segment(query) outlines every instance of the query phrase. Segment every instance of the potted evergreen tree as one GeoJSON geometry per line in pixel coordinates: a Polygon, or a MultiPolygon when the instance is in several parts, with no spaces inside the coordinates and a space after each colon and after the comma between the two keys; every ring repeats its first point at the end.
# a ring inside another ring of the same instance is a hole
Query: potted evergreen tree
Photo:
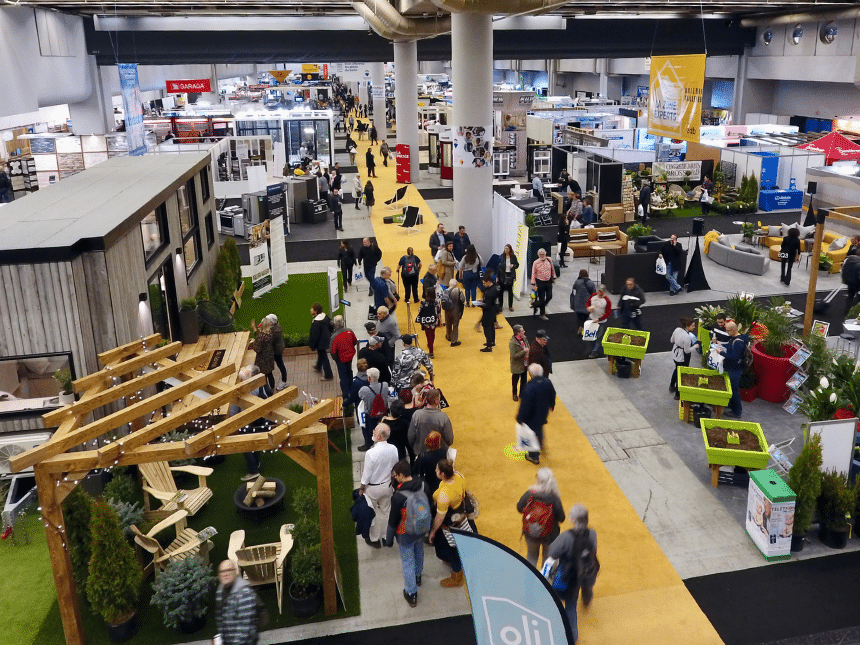
{"type": "Polygon", "coordinates": [[[811,436],[799,453],[788,473],[787,483],[796,496],[791,551],[801,551],[806,534],[811,526],[814,518],[817,500],[821,489],[821,476],[820,469],[822,462],[820,435],[811,436]]]}
{"type": "Polygon", "coordinates": [[[197,313],[197,301],[195,297],[183,299],[180,304],[180,324],[182,340],[183,344],[193,344],[198,342],[199,338],[199,325],[197,313]]]}
{"type": "Polygon", "coordinates": [[[73,382],[70,371],[67,369],[56,370],[53,377],[60,385],[59,402],[62,405],[69,405],[75,402],[75,397],[73,387],[73,382]]]}
{"type": "Polygon", "coordinates": [[[158,575],[153,585],[153,593],[151,604],[158,606],[162,613],[165,627],[177,629],[186,634],[197,632],[205,626],[210,591],[216,580],[210,568],[198,557],[190,557],[185,559],[171,561],[165,570],[158,575]]]}
{"type": "Polygon", "coordinates": [[[86,590],[89,563],[91,558],[91,536],[90,527],[91,513],[94,500],[83,490],[82,486],[76,486],[64,500],[62,505],[65,522],[66,540],[68,545],[74,580],[79,591],[86,590]]]}
{"type": "Polygon", "coordinates": [[[133,549],[124,536],[119,519],[107,501],[99,500],[93,504],[90,526],[92,538],[87,587],[87,595],[93,610],[105,619],[111,639],[115,642],[124,642],[133,637],[137,630],[135,618],[135,607],[139,596],[142,574],[133,549]]]}
{"type": "Polygon", "coordinates": [[[851,526],[851,518],[856,506],[857,496],[857,489],[848,485],[846,474],[833,471],[827,471],[821,474],[821,491],[818,501],[818,511],[820,519],[819,528],[819,539],[828,547],[839,549],[844,548],[847,544],[851,526]]]}
{"type": "Polygon", "coordinates": [[[294,615],[298,617],[310,617],[317,612],[320,602],[320,591],[322,583],[322,564],[320,544],[320,530],[318,520],[318,507],[315,490],[308,488],[299,488],[294,492],[293,506],[297,519],[293,530],[294,546],[290,562],[291,583],[288,590],[294,615]]]}
{"type": "Polygon", "coordinates": [[[758,396],[767,402],[782,403],[788,399],[790,391],[786,384],[794,368],[789,361],[798,348],[790,342],[793,332],[792,322],[784,312],[785,302],[783,298],[775,297],[770,300],[770,306],[761,310],[756,321],[763,327],[761,337],[752,347],[753,359],[753,366],[758,378],[758,396]]]}

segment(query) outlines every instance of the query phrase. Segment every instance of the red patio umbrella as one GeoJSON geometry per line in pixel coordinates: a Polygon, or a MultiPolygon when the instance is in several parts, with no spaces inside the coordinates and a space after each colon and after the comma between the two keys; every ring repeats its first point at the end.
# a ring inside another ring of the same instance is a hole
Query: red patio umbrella
{"type": "Polygon", "coordinates": [[[860,160],[860,146],[837,132],[833,132],[814,141],[796,147],[813,152],[825,153],[826,165],[832,165],[833,162],[847,160],[860,160]]]}

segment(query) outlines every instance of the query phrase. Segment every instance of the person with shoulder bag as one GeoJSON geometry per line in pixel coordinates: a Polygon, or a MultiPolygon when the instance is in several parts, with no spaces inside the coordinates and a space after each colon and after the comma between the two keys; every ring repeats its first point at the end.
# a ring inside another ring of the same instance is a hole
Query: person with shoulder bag
{"type": "Polygon", "coordinates": [[[522,515],[522,533],[527,545],[527,560],[536,568],[541,561],[539,556],[542,547],[545,557],[548,549],[560,532],[559,524],[564,522],[565,514],[559,491],[557,482],[551,469],[544,467],[537,472],[536,483],[525,492],[517,503],[516,508],[522,515]]]}
{"type": "Polygon", "coordinates": [[[678,326],[674,331],[670,338],[673,348],[672,350],[675,367],[670,380],[669,391],[675,393],[675,399],[680,400],[680,394],[677,381],[678,377],[678,367],[689,367],[692,352],[698,346],[700,349],[701,345],[694,333],[696,322],[686,317],[681,317],[678,326]]]}
{"type": "Polygon", "coordinates": [[[452,535],[448,529],[453,528],[469,532],[477,532],[472,521],[467,518],[464,509],[467,492],[467,482],[461,473],[455,472],[453,464],[449,459],[442,459],[437,463],[436,474],[441,483],[432,497],[437,509],[429,535],[429,543],[434,545],[437,557],[451,566],[452,572],[450,577],[440,581],[441,586],[446,588],[461,587],[466,583],[462,568],[462,563],[452,535]]]}
{"type": "Polygon", "coordinates": [[[500,304],[501,309],[503,306],[504,293],[508,292],[508,305],[509,311],[513,312],[513,286],[516,279],[516,272],[519,267],[519,263],[511,245],[507,243],[500,258],[498,266],[498,277],[500,304]]]}

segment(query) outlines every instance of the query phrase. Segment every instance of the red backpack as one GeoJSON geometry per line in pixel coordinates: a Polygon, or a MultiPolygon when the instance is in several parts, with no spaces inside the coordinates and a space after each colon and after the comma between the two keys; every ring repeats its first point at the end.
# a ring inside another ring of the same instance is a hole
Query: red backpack
{"type": "Polygon", "coordinates": [[[386,400],[382,393],[383,389],[382,385],[380,383],[380,391],[375,396],[372,402],[371,408],[369,412],[369,417],[375,419],[381,419],[387,414],[388,410],[386,400]]]}
{"type": "Polygon", "coordinates": [[[522,512],[523,532],[527,537],[534,539],[541,539],[546,537],[552,532],[554,524],[554,516],[552,504],[541,501],[531,495],[522,512]]]}

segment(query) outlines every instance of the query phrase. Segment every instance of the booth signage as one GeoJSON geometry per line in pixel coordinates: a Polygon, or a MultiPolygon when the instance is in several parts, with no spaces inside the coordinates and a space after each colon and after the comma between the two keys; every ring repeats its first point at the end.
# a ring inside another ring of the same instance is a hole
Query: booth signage
{"type": "Polygon", "coordinates": [[[291,72],[291,70],[269,70],[269,74],[275,78],[278,83],[283,83],[287,78],[291,72]]]}
{"type": "MultiPolygon", "coordinates": [[[[272,283],[274,287],[286,282],[288,278],[284,231],[284,220],[283,216],[270,218],[270,240],[272,283]]],[[[283,190],[283,184],[281,184],[281,196],[285,194],[283,190]]]]}
{"type": "Polygon", "coordinates": [[[380,85],[371,85],[371,97],[373,101],[380,100],[384,100],[385,96],[384,91],[384,86],[380,85]]]}
{"type": "Polygon", "coordinates": [[[269,291],[272,287],[272,274],[269,261],[268,246],[264,238],[262,241],[255,246],[251,246],[249,250],[250,256],[250,262],[252,270],[252,279],[253,297],[257,298],[269,291]]]}
{"type": "Polygon", "coordinates": [[[406,144],[397,144],[395,150],[396,172],[396,183],[411,183],[411,161],[410,146],[406,144]]]}
{"type": "Polygon", "coordinates": [[[166,80],[166,91],[168,94],[181,93],[211,93],[211,88],[210,79],[204,79],[176,80],[166,80]]]}
{"type": "Polygon", "coordinates": [[[140,156],[146,153],[145,133],[143,121],[142,100],[139,85],[138,66],[135,62],[130,64],[117,64],[120,81],[120,85],[124,111],[128,152],[130,156],[140,156]]]}
{"type": "Polygon", "coordinates": [[[319,74],[319,64],[302,64],[302,74],[319,74]]]}
{"type": "Polygon", "coordinates": [[[652,57],[650,70],[648,131],[656,135],[696,142],[699,142],[701,122],[701,104],[706,55],[702,54],[697,55],[661,56],[652,57]]]}
{"type": "Polygon", "coordinates": [[[665,173],[668,181],[685,181],[687,178],[686,172],[690,171],[689,179],[692,181],[697,181],[701,179],[702,165],[701,161],[690,161],[686,162],[655,162],[653,165],[653,175],[657,176],[662,173],[665,173]]]}
{"type": "Polygon", "coordinates": [[[492,140],[491,128],[486,128],[482,126],[460,126],[455,129],[453,146],[454,150],[454,166],[462,168],[490,168],[492,156],[492,140]]]}

